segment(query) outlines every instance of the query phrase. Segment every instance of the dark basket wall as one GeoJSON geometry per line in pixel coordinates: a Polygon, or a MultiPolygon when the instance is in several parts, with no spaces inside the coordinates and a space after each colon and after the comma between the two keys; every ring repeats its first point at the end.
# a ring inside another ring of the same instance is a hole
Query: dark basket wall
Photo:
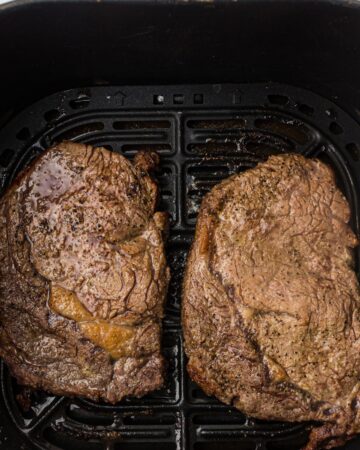
{"type": "Polygon", "coordinates": [[[360,107],[360,2],[352,0],[310,1],[306,0],[242,1],[82,1],[28,1],[13,2],[0,7],[0,111],[2,115],[51,93],[68,88],[95,85],[166,84],[276,81],[308,88],[335,100],[356,116],[360,107]]]}
{"type": "MultiPolygon", "coordinates": [[[[1,139],[0,148],[10,148],[22,153],[25,147],[37,151],[47,147],[34,141],[33,134],[41,142],[42,135],[37,127],[57,128],[56,118],[43,118],[43,112],[54,112],[53,105],[35,113],[33,108],[18,116],[20,133],[9,134],[4,124],[21,110],[49,94],[60,92],[56,105],[65,102],[68,106],[67,116],[80,118],[84,99],[77,103],[75,92],[60,93],[66,89],[100,85],[181,85],[187,102],[200,92],[205,92],[206,103],[178,106],[174,103],[166,113],[171,120],[169,136],[164,132],[164,145],[188,157],[187,149],[205,139],[203,131],[191,126],[182,128],[179,124],[190,118],[179,113],[177,108],[200,109],[194,112],[202,119],[214,114],[214,107],[229,108],[227,120],[236,114],[236,104],[220,104],[220,90],[223,96],[225,83],[279,83],[304,87],[329,99],[331,106],[320,99],[313,104],[311,97],[302,103],[300,93],[291,94],[291,89],[269,86],[270,96],[255,90],[265,103],[248,104],[253,88],[241,86],[242,106],[260,106],[299,117],[307,123],[309,110],[302,111],[301,106],[311,104],[310,117],[315,112],[316,123],[334,143],[336,148],[348,149],[357,139],[356,126],[342,121],[342,111],[336,114],[344,132],[331,131],[332,117],[325,113],[337,110],[337,104],[359,122],[360,116],[360,1],[261,1],[203,2],[182,1],[178,2],[102,1],[20,1],[0,6],[0,136],[15,140],[14,146],[1,139]],[[31,121],[29,140],[20,132],[30,125],[31,121]],[[188,138],[180,139],[180,133],[173,132],[177,126],[188,138]],[[214,85],[200,88],[196,83],[210,83],[214,85]],[[183,144],[175,146],[175,136],[183,144]],[[43,125],[42,119],[52,123],[43,125]]],[[[0,400],[0,447],[8,450],[29,448],[8,416],[1,413],[10,405],[4,403],[10,390],[4,383],[0,400]]],[[[228,429],[255,426],[239,415],[234,418],[230,413],[219,420],[212,414],[210,426],[206,421],[205,431],[210,431],[229,420],[228,429]]],[[[195,430],[204,428],[200,421],[191,431],[196,450],[225,448],[222,443],[195,442],[195,430]]],[[[199,409],[213,402],[190,384],[188,389],[199,409]]],[[[171,160],[164,178],[171,172],[170,167],[178,167],[178,181],[172,185],[164,183],[167,192],[171,194],[184,178],[180,162],[177,166],[171,160]]],[[[190,216],[182,230],[190,243],[195,218],[190,216]]],[[[169,256],[175,269],[183,263],[184,254],[175,252],[169,256]]],[[[253,442],[237,441],[230,448],[248,449],[254,447],[253,442]]],[[[135,119],[145,103],[135,99],[131,109],[135,119]]],[[[193,171],[191,176],[204,184],[204,171],[193,171]]],[[[177,416],[159,427],[173,427],[177,433],[177,416]]],[[[169,444],[156,443],[156,449],[175,448],[169,437],[169,444]]],[[[209,186],[225,173],[211,174],[209,186]]],[[[356,441],[348,444],[347,449],[356,450],[360,444],[356,441]]],[[[256,450],[265,449],[264,439],[256,443],[256,450]]],[[[103,127],[113,133],[111,120],[103,127]]],[[[4,369],[1,379],[12,381],[4,369]]],[[[98,415],[97,409],[90,408],[88,414],[98,415]]],[[[174,238],[174,248],[184,249],[174,238]]],[[[121,448],[136,449],[131,442],[125,448],[121,442],[121,448]]],[[[147,87],[147,94],[161,91],[147,87]]],[[[358,164],[358,151],[352,164],[358,164]]],[[[289,450],[286,440],[281,448],[289,450]]],[[[87,441],[84,445],[87,449],[93,448],[87,441]]],[[[119,448],[115,442],[109,449],[119,448]]],[[[171,92],[171,99],[179,92],[171,92]]],[[[215,403],[215,408],[225,408],[215,403]]],[[[152,103],[148,108],[157,109],[152,103]]],[[[47,406],[47,399],[40,404],[47,406]]],[[[278,448],[270,445],[268,449],[278,448]]]]}

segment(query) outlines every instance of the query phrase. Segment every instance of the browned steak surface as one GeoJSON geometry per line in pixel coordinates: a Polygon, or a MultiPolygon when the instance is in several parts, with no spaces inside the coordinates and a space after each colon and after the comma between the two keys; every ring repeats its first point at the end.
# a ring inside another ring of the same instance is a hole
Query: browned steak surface
{"type": "Polygon", "coordinates": [[[192,378],[208,393],[252,416],[262,419],[290,421],[319,421],[324,425],[313,429],[306,449],[329,448],[342,443],[360,430],[359,399],[360,357],[359,284],[354,270],[352,250],[358,242],[348,224],[350,212],[347,202],[337,187],[332,170],[322,162],[297,155],[272,156],[253,169],[231,177],[218,185],[204,198],[198,218],[195,241],[188,261],[183,298],[183,322],[186,350],[189,359],[188,370],[192,378]]]}
{"type": "Polygon", "coordinates": [[[128,395],[139,396],[162,386],[164,365],[161,353],[161,321],[169,274],[164,253],[163,235],[168,221],[163,213],[155,212],[157,193],[157,186],[148,173],[159,161],[155,153],[139,153],[133,164],[122,156],[103,149],[67,142],[49,149],[29,168],[18,177],[1,200],[0,251],[0,353],[20,383],[64,395],[76,395],[116,402],[128,395]]]}

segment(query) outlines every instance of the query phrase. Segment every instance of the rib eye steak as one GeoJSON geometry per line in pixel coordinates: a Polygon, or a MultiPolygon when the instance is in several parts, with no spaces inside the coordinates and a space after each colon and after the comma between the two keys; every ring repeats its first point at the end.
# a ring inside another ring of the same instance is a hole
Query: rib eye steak
{"type": "Polygon", "coordinates": [[[352,250],[359,243],[349,226],[350,210],[346,200],[336,185],[333,171],[324,163],[293,154],[273,156],[253,169],[231,177],[214,187],[203,200],[197,222],[195,240],[188,260],[183,295],[183,325],[189,375],[204,391],[256,418],[286,421],[319,421],[323,425],[313,428],[306,449],[329,448],[343,443],[360,430],[360,306],[359,285],[354,269],[352,250]]]}
{"type": "Polygon", "coordinates": [[[157,153],[138,153],[133,164],[122,156],[104,149],[68,142],[50,148],[16,179],[1,200],[0,253],[0,354],[20,383],[63,395],[77,395],[113,403],[127,396],[141,396],[163,385],[164,362],[161,353],[161,321],[169,274],[164,253],[163,236],[166,232],[167,218],[164,213],[156,212],[157,186],[148,173],[158,162],[157,153]]]}

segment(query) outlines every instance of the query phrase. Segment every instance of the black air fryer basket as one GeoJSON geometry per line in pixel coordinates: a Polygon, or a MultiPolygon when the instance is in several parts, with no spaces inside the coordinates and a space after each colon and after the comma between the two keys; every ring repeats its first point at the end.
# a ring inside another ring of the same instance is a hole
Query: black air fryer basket
{"type": "MultiPolygon", "coordinates": [[[[251,167],[271,154],[293,151],[320,158],[334,167],[339,184],[352,208],[352,228],[360,233],[360,2],[352,1],[196,1],[28,1],[14,2],[0,6],[0,190],[4,190],[18,172],[50,145],[65,139],[102,146],[131,158],[139,149],[156,149],[162,157],[158,176],[161,192],[160,209],[170,212],[171,227],[167,250],[172,276],[166,307],[163,342],[164,354],[168,361],[167,381],[164,388],[141,399],[127,399],[115,406],[76,398],[55,397],[42,392],[30,392],[17,384],[3,363],[0,374],[0,449],[13,450],[41,449],[52,450],[297,450],[307,442],[309,424],[268,422],[252,419],[204,394],[187,376],[180,321],[181,284],[186,256],[193,237],[198,208],[204,194],[223,178],[251,167]]],[[[359,437],[342,449],[360,449],[359,437]]],[[[360,251],[356,252],[356,266],[358,271],[360,251]]]]}

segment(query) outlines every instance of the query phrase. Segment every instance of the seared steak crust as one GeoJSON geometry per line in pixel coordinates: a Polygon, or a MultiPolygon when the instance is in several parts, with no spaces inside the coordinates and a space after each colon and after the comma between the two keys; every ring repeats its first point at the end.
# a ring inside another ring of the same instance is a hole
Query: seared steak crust
{"type": "Polygon", "coordinates": [[[63,395],[81,395],[92,399],[116,402],[128,395],[140,396],[162,385],[164,364],[160,346],[161,321],[169,274],[164,253],[163,233],[166,227],[167,219],[164,213],[155,213],[157,186],[147,172],[158,163],[158,155],[142,153],[137,155],[133,164],[124,157],[101,148],[66,142],[49,149],[17,178],[1,200],[0,249],[0,354],[20,383],[63,395]]]}
{"type": "Polygon", "coordinates": [[[349,226],[350,211],[346,200],[336,185],[333,171],[321,161],[306,159],[299,155],[272,156],[253,169],[231,177],[213,188],[203,200],[197,223],[195,240],[188,260],[183,299],[183,324],[186,352],[189,358],[188,369],[190,375],[206,392],[254,417],[262,419],[289,421],[320,421],[324,425],[313,429],[306,449],[329,448],[342,443],[360,430],[359,399],[360,354],[359,285],[353,266],[352,249],[359,243],[349,226]]]}

